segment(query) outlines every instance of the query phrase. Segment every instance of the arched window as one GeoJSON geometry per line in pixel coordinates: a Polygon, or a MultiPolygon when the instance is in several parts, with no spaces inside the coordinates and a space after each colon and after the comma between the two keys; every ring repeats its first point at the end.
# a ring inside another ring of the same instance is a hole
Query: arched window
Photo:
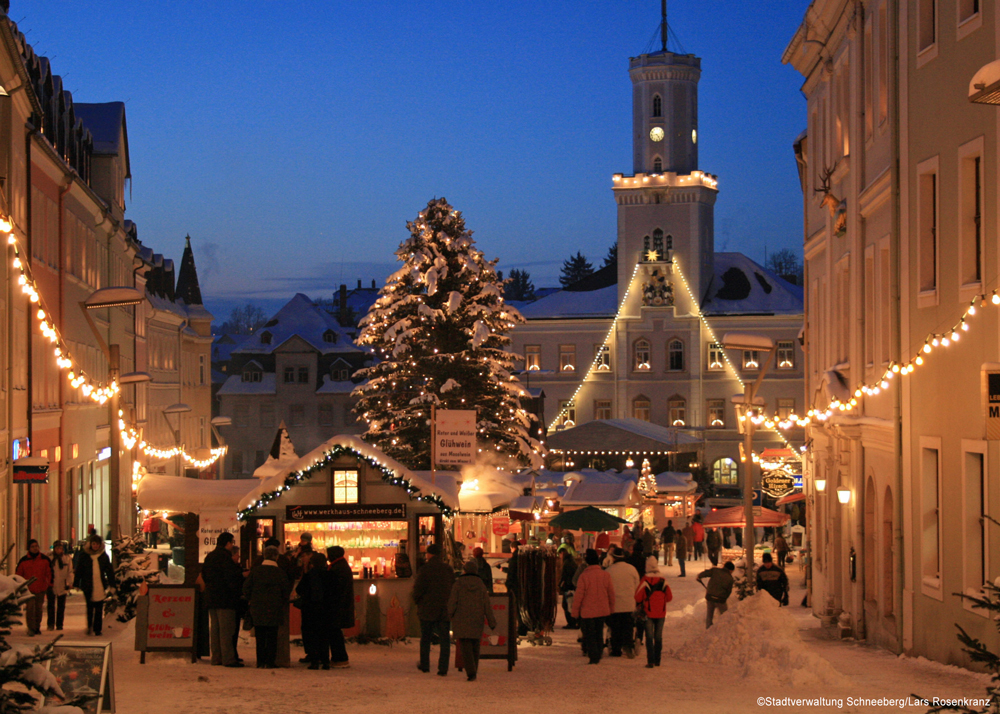
{"type": "Polygon", "coordinates": [[[671,234],[667,234],[664,243],[664,247],[665,251],[671,251],[673,248],[673,239],[671,234]]]}
{"type": "Polygon", "coordinates": [[[680,371],[684,370],[684,343],[678,339],[674,339],[668,342],[667,349],[668,358],[667,363],[668,370],[673,371],[680,371]]]}
{"type": "Polygon", "coordinates": [[[261,333],[260,338],[261,344],[272,344],[272,335],[269,331],[265,331],[261,333]]]}
{"type": "Polygon", "coordinates": [[[634,345],[634,370],[639,371],[647,371],[651,369],[651,356],[650,343],[644,339],[638,339],[634,345]]]}
{"type": "Polygon", "coordinates": [[[651,249],[651,243],[650,236],[646,235],[643,239],[643,252],[641,258],[644,261],[648,260],[648,256],[651,249]]]}
{"type": "Polygon", "coordinates": [[[662,117],[662,100],[659,94],[655,94],[653,98],[653,106],[652,117],[662,117]]]}
{"type": "Polygon", "coordinates": [[[668,400],[668,408],[669,422],[670,426],[678,427],[682,427],[686,426],[686,401],[682,397],[676,396],[668,400]]]}
{"type": "Polygon", "coordinates": [[[662,230],[657,228],[653,231],[652,248],[657,254],[659,259],[665,259],[664,240],[664,235],[662,230]]]}
{"type": "Polygon", "coordinates": [[[651,421],[651,413],[650,400],[644,396],[638,396],[633,401],[632,416],[636,419],[644,421],[651,421]]]}
{"type": "Polygon", "coordinates": [[[653,165],[653,173],[662,173],[662,159],[658,156],[654,158],[653,165]]]}
{"type": "Polygon", "coordinates": [[[734,486],[738,485],[738,478],[739,470],[737,462],[730,458],[725,457],[716,460],[713,465],[712,470],[712,477],[715,484],[722,485],[734,486]]]}

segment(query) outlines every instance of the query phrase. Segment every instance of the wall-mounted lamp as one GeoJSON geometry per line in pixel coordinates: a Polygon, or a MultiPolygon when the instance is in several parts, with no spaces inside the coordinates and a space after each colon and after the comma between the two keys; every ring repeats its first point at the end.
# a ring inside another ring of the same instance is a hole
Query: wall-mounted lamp
{"type": "Polygon", "coordinates": [[[848,504],[851,499],[851,489],[844,487],[838,487],[837,492],[838,499],[841,504],[848,504]]]}
{"type": "Polygon", "coordinates": [[[815,487],[818,492],[824,492],[826,487],[826,478],[815,478],[814,483],[815,487]]]}

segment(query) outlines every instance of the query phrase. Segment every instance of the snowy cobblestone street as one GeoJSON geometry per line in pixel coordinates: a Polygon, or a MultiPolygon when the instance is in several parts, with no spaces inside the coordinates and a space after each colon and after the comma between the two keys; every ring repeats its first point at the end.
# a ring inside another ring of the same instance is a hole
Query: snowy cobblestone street
{"type": "MultiPolygon", "coordinates": [[[[503,661],[484,661],[474,684],[453,669],[445,679],[416,670],[417,641],[390,647],[349,645],[350,670],[310,671],[297,664],[290,670],[258,670],[253,667],[253,643],[244,633],[240,649],[248,664],[243,670],[209,666],[207,659],[194,665],[183,657],[149,652],[145,666],[133,650],[134,627],[107,623],[105,633],[114,644],[114,671],[118,711],[126,714],[267,713],[309,714],[323,712],[435,712],[443,710],[475,711],[591,713],[613,703],[630,709],[641,702],[643,711],[696,711],[704,714],[759,711],[824,712],[926,711],[922,706],[901,706],[899,701],[914,693],[939,698],[983,698],[986,676],[919,659],[899,658],[871,647],[825,639],[815,619],[801,606],[802,589],[792,590],[792,607],[776,610],[766,607],[771,619],[744,619],[756,649],[751,666],[736,665],[743,642],[728,647],[723,662],[702,663],[697,637],[704,637],[702,589],[694,578],[700,568],[688,567],[688,578],[679,578],[674,567],[663,569],[675,594],[664,629],[663,667],[647,670],[642,649],[635,659],[605,657],[598,667],[587,667],[576,640],[579,631],[556,629],[551,647],[520,646],[518,663],[509,674],[503,661]],[[896,700],[894,705],[870,706],[851,704],[849,698],[878,699],[896,700]],[[825,704],[780,702],[784,699],[827,699],[825,704]],[[788,666],[774,667],[784,656],[792,659],[788,666]],[[797,629],[802,641],[788,636],[797,629]],[[759,706],[757,698],[772,698],[759,706]]],[[[71,597],[65,638],[83,640],[82,597],[71,597]]],[[[715,624],[720,637],[738,637],[725,619],[735,617],[733,608],[715,624]]],[[[19,629],[12,640],[21,643],[39,643],[19,629]]],[[[792,585],[800,588],[801,574],[790,566],[792,585]]],[[[303,655],[300,648],[292,647],[293,662],[303,655]]],[[[721,642],[704,652],[715,656],[721,642]]]]}

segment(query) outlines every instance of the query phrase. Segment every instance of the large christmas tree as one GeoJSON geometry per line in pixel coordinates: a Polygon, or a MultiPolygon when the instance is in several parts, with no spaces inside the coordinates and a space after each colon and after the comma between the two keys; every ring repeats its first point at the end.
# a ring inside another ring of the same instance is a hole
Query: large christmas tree
{"type": "Polygon", "coordinates": [[[478,448],[493,455],[496,465],[511,468],[539,461],[538,421],[521,407],[520,399],[526,392],[510,372],[518,356],[504,350],[511,342],[505,333],[524,320],[518,311],[504,303],[502,285],[495,270],[496,260],[488,261],[475,246],[461,215],[443,199],[433,199],[407,227],[412,235],[395,252],[404,265],[388,279],[377,300],[363,320],[358,344],[372,346],[377,361],[360,373],[367,381],[355,388],[356,412],[369,427],[363,438],[413,470],[430,468],[430,408],[477,410],[478,448]]]}

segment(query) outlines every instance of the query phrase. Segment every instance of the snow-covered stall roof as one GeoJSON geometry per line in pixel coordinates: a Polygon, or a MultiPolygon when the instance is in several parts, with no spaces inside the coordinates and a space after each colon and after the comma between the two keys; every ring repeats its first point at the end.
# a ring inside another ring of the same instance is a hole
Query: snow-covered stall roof
{"type": "Polygon", "coordinates": [[[697,484],[694,480],[693,475],[687,472],[665,472],[655,475],[656,493],[675,494],[683,495],[693,493],[697,490],[697,484]]]}
{"type": "Polygon", "coordinates": [[[298,293],[275,314],[270,320],[248,337],[232,353],[269,354],[295,335],[301,338],[321,353],[348,352],[364,352],[355,345],[349,331],[341,326],[335,317],[318,306],[305,295],[298,293]]]}
{"type": "Polygon", "coordinates": [[[269,373],[265,372],[261,374],[262,379],[258,382],[250,381],[243,381],[241,374],[230,375],[218,392],[219,395],[241,395],[264,394],[276,394],[276,377],[275,373],[269,373]]]}
{"type": "Polygon", "coordinates": [[[795,315],[804,313],[803,293],[801,287],[793,285],[740,253],[723,252],[714,254],[714,276],[708,290],[708,296],[703,303],[703,313],[711,315],[752,314],[782,314],[795,315]]]}
{"type": "Polygon", "coordinates": [[[584,471],[567,474],[568,487],[561,501],[562,508],[591,505],[596,506],[635,506],[640,502],[636,482],[626,475],[613,472],[604,472],[584,471]]]}
{"type": "Polygon", "coordinates": [[[236,512],[248,506],[254,499],[261,482],[257,479],[206,480],[154,474],[148,474],[140,480],[137,490],[137,502],[141,508],[149,510],[200,513],[212,511],[236,512]]]}
{"type": "Polygon", "coordinates": [[[577,291],[561,290],[521,307],[520,312],[527,319],[591,318],[600,317],[613,318],[617,312],[618,304],[617,284],[590,291],[577,291]]]}
{"type": "MultiPolygon", "coordinates": [[[[489,466],[469,465],[461,468],[456,477],[455,472],[437,472],[436,477],[440,480],[443,476],[457,479],[459,486],[458,498],[459,502],[459,511],[465,513],[489,513],[504,506],[509,506],[512,500],[520,496],[522,491],[512,482],[510,474],[489,466]]],[[[431,478],[430,471],[418,471],[412,472],[427,480],[431,478]]]]}
{"type": "Polygon", "coordinates": [[[672,451],[687,452],[696,451],[703,440],[673,427],[666,427],[632,418],[595,420],[555,433],[548,438],[546,445],[550,450],[569,452],[614,451],[640,453],[647,452],[672,451]]]}

